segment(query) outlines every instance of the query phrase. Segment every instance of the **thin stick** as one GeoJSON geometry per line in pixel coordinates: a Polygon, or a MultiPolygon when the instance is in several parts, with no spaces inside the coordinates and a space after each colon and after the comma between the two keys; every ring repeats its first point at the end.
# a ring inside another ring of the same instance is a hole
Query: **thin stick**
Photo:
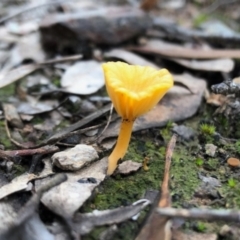
{"type": "Polygon", "coordinates": [[[102,135],[106,130],[108,127],[110,123],[112,118],[113,108],[113,104],[111,104],[110,111],[109,115],[108,120],[104,128],[100,134],[98,135],[96,139],[93,140],[96,141],[102,136],[102,135]]]}
{"type": "Polygon", "coordinates": [[[38,154],[44,155],[45,154],[49,154],[55,152],[56,152],[60,149],[56,146],[53,146],[47,145],[39,148],[31,149],[9,150],[7,151],[0,150],[0,157],[1,155],[5,156],[4,155],[9,157],[12,158],[19,156],[26,156],[38,154]]]}
{"type": "MultiPolygon", "coordinates": [[[[170,228],[171,224],[169,217],[163,216],[158,215],[154,210],[149,217],[146,223],[137,237],[136,240],[159,240],[159,239],[163,240],[167,240],[171,239],[171,232],[170,228]]],[[[171,160],[174,148],[176,143],[177,137],[178,136],[174,134],[171,139],[169,143],[167,148],[165,162],[165,166],[163,182],[161,188],[161,197],[159,203],[158,201],[158,206],[163,208],[172,206],[171,205],[171,200],[169,190],[169,175],[170,177],[169,171],[170,173],[171,160]]],[[[159,209],[163,209],[161,208],[156,208],[159,209]]]]}
{"type": "Polygon", "coordinates": [[[174,134],[171,139],[167,147],[166,155],[165,160],[165,165],[164,176],[161,188],[161,197],[159,203],[159,207],[169,207],[171,204],[169,189],[169,178],[170,172],[171,160],[175,146],[177,138],[177,136],[178,135],[174,134]]]}
{"type": "Polygon", "coordinates": [[[229,221],[240,222],[240,211],[238,210],[232,210],[220,209],[216,210],[212,209],[187,209],[189,210],[185,209],[165,208],[158,208],[157,211],[161,216],[174,217],[178,218],[191,219],[203,220],[216,221],[229,221]]]}

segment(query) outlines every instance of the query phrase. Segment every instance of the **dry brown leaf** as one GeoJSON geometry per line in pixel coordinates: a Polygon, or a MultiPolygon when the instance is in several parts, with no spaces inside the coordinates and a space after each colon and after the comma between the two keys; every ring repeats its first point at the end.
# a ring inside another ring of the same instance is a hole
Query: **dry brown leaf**
{"type": "Polygon", "coordinates": [[[221,106],[227,101],[227,97],[221,94],[219,94],[211,93],[209,97],[207,99],[207,103],[215,106],[221,106]]]}

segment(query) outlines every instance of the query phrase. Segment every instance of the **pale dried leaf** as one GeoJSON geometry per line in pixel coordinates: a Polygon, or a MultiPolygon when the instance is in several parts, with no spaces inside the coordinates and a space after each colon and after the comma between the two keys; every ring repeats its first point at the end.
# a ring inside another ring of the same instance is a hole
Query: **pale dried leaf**
{"type": "Polygon", "coordinates": [[[54,100],[52,101],[43,101],[34,103],[32,102],[22,102],[18,105],[17,109],[19,113],[30,115],[34,115],[39,114],[46,112],[48,112],[52,110],[57,106],[58,102],[54,100]]]}
{"type": "Polygon", "coordinates": [[[35,64],[27,64],[29,65],[24,65],[12,70],[8,71],[4,71],[0,72],[0,88],[1,88],[10,84],[18,80],[31,73],[40,67],[35,64]]]}
{"type": "Polygon", "coordinates": [[[83,61],[76,63],[67,69],[67,70],[62,77],[61,81],[61,85],[66,92],[85,95],[94,93],[104,86],[104,78],[102,68],[100,63],[96,61],[92,60],[88,61],[83,61]]]}
{"type": "Polygon", "coordinates": [[[136,202],[129,206],[125,207],[120,207],[115,209],[109,210],[98,211],[98,210],[93,211],[92,213],[78,214],[74,217],[74,221],[75,227],[77,232],[81,234],[86,234],[91,231],[94,227],[98,226],[102,226],[107,224],[111,224],[120,223],[134,216],[151,203],[147,200],[143,199],[136,202]]]}
{"type": "Polygon", "coordinates": [[[22,190],[26,190],[28,186],[28,184],[31,180],[41,178],[46,177],[53,174],[51,165],[48,158],[44,160],[45,166],[42,172],[38,175],[30,174],[26,173],[15,178],[9,183],[5,185],[0,188],[0,199],[1,199],[15,192],[21,191],[22,190]]]}

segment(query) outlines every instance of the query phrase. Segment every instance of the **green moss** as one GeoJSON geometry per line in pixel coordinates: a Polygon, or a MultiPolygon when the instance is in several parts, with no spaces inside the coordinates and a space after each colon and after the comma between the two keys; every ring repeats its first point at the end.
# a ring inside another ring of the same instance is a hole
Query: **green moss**
{"type": "Polygon", "coordinates": [[[236,153],[240,155],[240,141],[238,141],[234,144],[234,148],[236,152],[236,153]]]}
{"type": "MultiPolygon", "coordinates": [[[[124,159],[142,162],[145,156],[150,157],[149,166],[149,171],[145,172],[142,168],[137,172],[128,176],[122,176],[118,174],[107,179],[97,190],[95,197],[85,205],[82,209],[83,212],[93,211],[95,208],[99,210],[111,209],[131,204],[142,197],[146,191],[152,189],[159,191],[163,177],[165,162],[165,158],[166,144],[160,147],[153,142],[150,137],[134,134],[131,141],[128,151],[124,159]]],[[[171,193],[173,196],[173,206],[181,206],[186,201],[191,199],[197,186],[199,186],[200,181],[197,174],[198,168],[195,162],[195,158],[184,149],[181,145],[177,145],[174,150],[174,154],[172,159],[171,174],[171,193]],[[175,196],[178,196],[178,200],[175,202],[175,196]]],[[[142,214],[142,219],[139,219],[136,223],[130,220],[121,224],[120,225],[120,229],[116,235],[114,235],[114,239],[134,239],[138,231],[146,212],[142,214]]],[[[84,240],[93,239],[97,239],[95,230],[90,235],[83,238],[84,240]]]]}
{"type": "Polygon", "coordinates": [[[233,178],[230,178],[228,181],[228,186],[232,188],[236,187],[237,183],[233,178]]]}
{"type": "Polygon", "coordinates": [[[61,123],[55,127],[54,131],[58,131],[62,129],[71,125],[70,121],[66,119],[65,118],[62,122],[61,120],[61,123]]]}
{"type": "Polygon", "coordinates": [[[27,167],[24,166],[20,164],[14,164],[13,167],[12,172],[13,170],[14,176],[15,177],[20,176],[21,175],[25,173],[26,173],[27,169],[28,171],[27,167]]]}
{"type": "Polygon", "coordinates": [[[15,90],[15,84],[12,84],[8,85],[6,87],[0,88],[0,102],[4,102],[9,100],[7,99],[12,96],[14,96],[15,90]]]}
{"type": "Polygon", "coordinates": [[[54,78],[52,81],[52,82],[56,87],[60,88],[61,87],[61,83],[60,78],[54,78]]]}
{"type": "Polygon", "coordinates": [[[209,20],[209,17],[207,15],[203,14],[200,14],[195,18],[193,23],[194,27],[198,27],[205,22],[209,20]]]}
{"type": "Polygon", "coordinates": [[[200,167],[201,166],[204,164],[204,160],[200,158],[197,158],[195,162],[196,162],[196,165],[200,167]]]}
{"type": "Polygon", "coordinates": [[[206,224],[204,222],[198,221],[196,225],[196,227],[197,231],[201,232],[205,232],[207,227],[206,228],[206,224]]]}
{"type": "Polygon", "coordinates": [[[215,134],[216,129],[214,125],[203,123],[205,124],[201,124],[200,127],[200,132],[205,135],[209,136],[213,136],[214,132],[215,134]]]}
{"type": "Polygon", "coordinates": [[[219,159],[215,158],[209,158],[206,162],[205,160],[204,167],[204,168],[210,171],[214,171],[218,169],[220,165],[219,159]]]}
{"type": "Polygon", "coordinates": [[[42,124],[44,122],[44,118],[38,117],[40,116],[36,116],[32,119],[31,123],[34,125],[38,124],[42,124]]]}
{"type": "MultiPolygon", "coordinates": [[[[139,133],[133,134],[128,152],[124,158],[126,160],[131,160],[142,163],[145,157],[149,157],[149,171],[145,172],[142,168],[137,172],[128,176],[122,176],[118,174],[105,180],[97,190],[95,195],[81,210],[84,212],[91,212],[95,209],[103,210],[117,208],[117,207],[129,205],[143,196],[146,191],[150,189],[159,190],[162,182],[164,170],[166,147],[172,135],[171,128],[171,124],[164,128],[154,131],[161,134],[164,139],[164,144],[160,145],[154,140],[151,129],[143,134],[139,133]]],[[[212,202],[211,208],[227,207],[230,208],[240,208],[240,184],[237,177],[233,177],[236,184],[235,187],[231,187],[228,181],[234,173],[234,169],[229,168],[226,163],[223,162],[222,157],[218,152],[215,158],[206,158],[202,157],[205,153],[200,141],[199,134],[195,141],[187,142],[178,141],[173,152],[172,162],[170,172],[170,190],[172,198],[172,207],[182,207],[186,204],[190,204],[202,205],[202,202],[197,199],[194,194],[201,184],[202,180],[199,179],[199,172],[202,172],[208,176],[214,176],[221,182],[221,186],[216,189],[222,197],[220,203],[216,203],[212,202]]],[[[118,225],[119,229],[112,239],[127,240],[134,239],[138,232],[144,218],[148,210],[144,210],[139,220],[135,222],[130,220],[124,222],[118,225]]],[[[198,222],[190,221],[189,227],[188,231],[211,232],[218,232],[221,226],[215,223],[209,222],[198,222]]],[[[226,147],[222,146],[225,150],[227,154],[239,155],[240,145],[240,141],[229,143],[226,147]]],[[[199,127],[202,120],[197,116],[189,120],[185,121],[184,125],[191,127],[199,133],[199,127]]],[[[101,227],[94,230],[87,236],[83,237],[84,240],[94,240],[99,238],[99,234],[108,227],[101,227]]],[[[204,113],[206,117],[206,121],[210,121],[212,117],[211,113],[212,109],[205,108],[204,113]]],[[[213,137],[206,134],[215,145],[222,145],[213,137]]],[[[218,121],[215,128],[222,130],[218,121]]]]}

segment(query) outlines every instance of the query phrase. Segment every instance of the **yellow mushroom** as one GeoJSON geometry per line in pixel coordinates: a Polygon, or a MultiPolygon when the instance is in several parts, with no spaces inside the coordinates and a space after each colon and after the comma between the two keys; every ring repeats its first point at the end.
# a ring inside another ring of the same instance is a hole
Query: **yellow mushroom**
{"type": "Polygon", "coordinates": [[[131,136],[133,124],[136,118],[152,109],[173,85],[173,79],[170,73],[165,69],[157,70],[151,67],[147,67],[131,65],[121,62],[109,62],[103,64],[103,69],[104,71],[106,88],[109,95],[117,112],[122,118],[119,136],[115,147],[108,159],[108,169],[107,174],[111,175],[117,167],[117,163],[119,159],[123,158],[127,150],[131,136]]]}

